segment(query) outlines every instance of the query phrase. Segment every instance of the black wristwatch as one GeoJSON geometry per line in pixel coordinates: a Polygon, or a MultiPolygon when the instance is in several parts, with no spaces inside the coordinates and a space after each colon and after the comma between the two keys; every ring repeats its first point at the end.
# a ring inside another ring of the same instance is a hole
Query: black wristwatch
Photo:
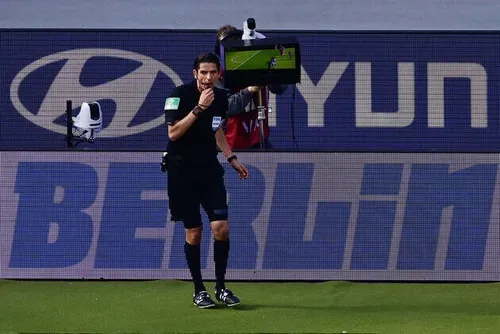
{"type": "Polygon", "coordinates": [[[197,106],[192,110],[192,112],[197,118],[203,111],[203,109],[201,107],[197,106]]]}
{"type": "Polygon", "coordinates": [[[227,162],[229,163],[233,162],[231,161],[235,159],[237,160],[237,156],[233,154],[234,155],[231,155],[228,159],[227,157],[227,162]]]}

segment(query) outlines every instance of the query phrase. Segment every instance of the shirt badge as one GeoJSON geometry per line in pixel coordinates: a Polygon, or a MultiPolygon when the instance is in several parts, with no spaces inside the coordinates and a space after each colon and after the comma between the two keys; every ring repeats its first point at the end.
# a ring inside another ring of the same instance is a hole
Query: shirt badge
{"type": "Polygon", "coordinates": [[[180,100],[180,98],[178,97],[171,97],[166,99],[165,104],[164,110],[177,110],[179,106],[180,100]]]}
{"type": "Polygon", "coordinates": [[[222,117],[218,116],[214,116],[212,120],[212,127],[213,131],[216,131],[219,127],[221,123],[222,117]]]}

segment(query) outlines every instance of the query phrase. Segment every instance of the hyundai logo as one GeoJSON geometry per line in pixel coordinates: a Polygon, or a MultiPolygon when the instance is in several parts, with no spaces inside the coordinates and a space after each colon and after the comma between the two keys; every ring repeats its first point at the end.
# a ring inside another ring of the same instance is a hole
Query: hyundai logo
{"type": "MultiPolygon", "coordinates": [[[[171,68],[155,59],[139,54],[127,51],[114,49],[95,49],[77,49],[51,54],[28,65],[19,72],[12,82],[10,89],[10,97],[14,106],[21,115],[31,122],[45,129],[62,134],[66,133],[66,127],[54,122],[64,114],[65,100],[71,100],[78,104],[90,100],[108,99],[114,101],[116,105],[115,115],[106,128],[100,133],[99,137],[121,137],[136,134],[150,130],[164,123],[164,118],[161,116],[143,123],[130,126],[131,122],[139,111],[152,87],[158,73],[162,72],[171,79],[176,86],[183,84],[182,80],[171,68]],[[80,76],[87,61],[93,57],[109,57],[136,61],[143,64],[133,71],[114,80],[98,85],[90,87],[82,86],[80,82],[80,76]],[[29,111],[19,97],[19,89],[21,84],[26,77],[36,70],[60,60],[67,60],[52,82],[37,111],[29,111]]],[[[163,108],[163,100],[158,107],[163,108]]]]}

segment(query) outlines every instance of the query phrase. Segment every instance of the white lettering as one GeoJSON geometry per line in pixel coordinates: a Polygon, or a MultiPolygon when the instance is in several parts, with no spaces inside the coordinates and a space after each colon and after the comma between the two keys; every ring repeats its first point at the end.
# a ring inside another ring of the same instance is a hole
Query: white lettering
{"type": "Polygon", "coordinates": [[[356,116],[356,127],[405,127],[413,123],[415,112],[414,83],[414,63],[398,63],[398,108],[397,112],[385,112],[381,111],[373,112],[372,107],[372,90],[371,63],[367,62],[355,62],[355,94],[356,116]]]}
{"type": "Polygon", "coordinates": [[[304,69],[301,70],[301,84],[296,87],[301,94],[308,105],[308,127],[324,127],[324,111],[325,113],[324,105],[333,90],[349,64],[348,62],[331,62],[326,70],[316,85],[311,80],[304,69]]]}
{"type": "Polygon", "coordinates": [[[444,128],[444,78],[468,78],[470,82],[471,110],[471,128],[486,128],[488,125],[487,102],[487,74],[483,66],[477,63],[429,63],[427,67],[428,75],[428,127],[444,128]]]}
{"type": "MultiPolygon", "coordinates": [[[[356,127],[379,127],[402,128],[411,125],[415,117],[415,67],[413,62],[401,62],[397,64],[398,78],[398,111],[373,110],[372,99],[372,74],[370,62],[355,62],[355,119],[356,127]]],[[[427,96],[428,102],[428,126],[432,128],[444,128],[444,84],[445,78],[468,78],[471,83],[470,91],[471,101],[471,128],[484,128],[488,127],[487,92],[487,73],[483,66],[477,63],[429,63],[427,68],[428,86],[427,96]]],[[[306,71],[302,67],[301,82],[296,87],[307,104],[308,127],[324,127],[325,104],[348,66],[349,62],[331,62],[317,83],[313,83],[306,71]]],[[[273,111],[269,116],[268,122],[271,127],[276,127],[276,97],[270,93],[269,105],[273,111]]]]}

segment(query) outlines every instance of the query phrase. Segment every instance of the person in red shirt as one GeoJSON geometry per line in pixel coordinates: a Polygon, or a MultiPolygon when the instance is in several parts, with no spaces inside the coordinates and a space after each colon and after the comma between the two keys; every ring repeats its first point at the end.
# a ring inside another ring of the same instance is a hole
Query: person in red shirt
{"type": "MultiPolygon", "coordinates": [[[[256,149],[261,147],[261,137],[259,125],[258,114],[259,98],[258,94],[254,94],[249,103],[244,107],[244,111],[232,116],[227,119],[225,127],[226,138],[232,150],[256,149]]],[[[268,121],[268,116],[269,92],[279,95],[283,94],[287,90],[287,85],[269,85],[261,89],[261,105],[266,106],[265,113],[265,119],[263,120],[264,132],[264,140],[263,147],[267,149],[272,148],[269,138],[270,133],[268,121]]],[[[217,38],[215,52],[220,55],[220,43],[225,40],[238,40],[242,38],[243,32],[231,25],[223,25],[217,32],[217,38]]],[[[223,80],[223,70],[221,68],[219,82],[222,86],[223,80]]],[[[231,91],[236,93],[239,89],[235,88],[231,91]]],[[[263,36],[261,33],[259,36],[263,36]]]]}

